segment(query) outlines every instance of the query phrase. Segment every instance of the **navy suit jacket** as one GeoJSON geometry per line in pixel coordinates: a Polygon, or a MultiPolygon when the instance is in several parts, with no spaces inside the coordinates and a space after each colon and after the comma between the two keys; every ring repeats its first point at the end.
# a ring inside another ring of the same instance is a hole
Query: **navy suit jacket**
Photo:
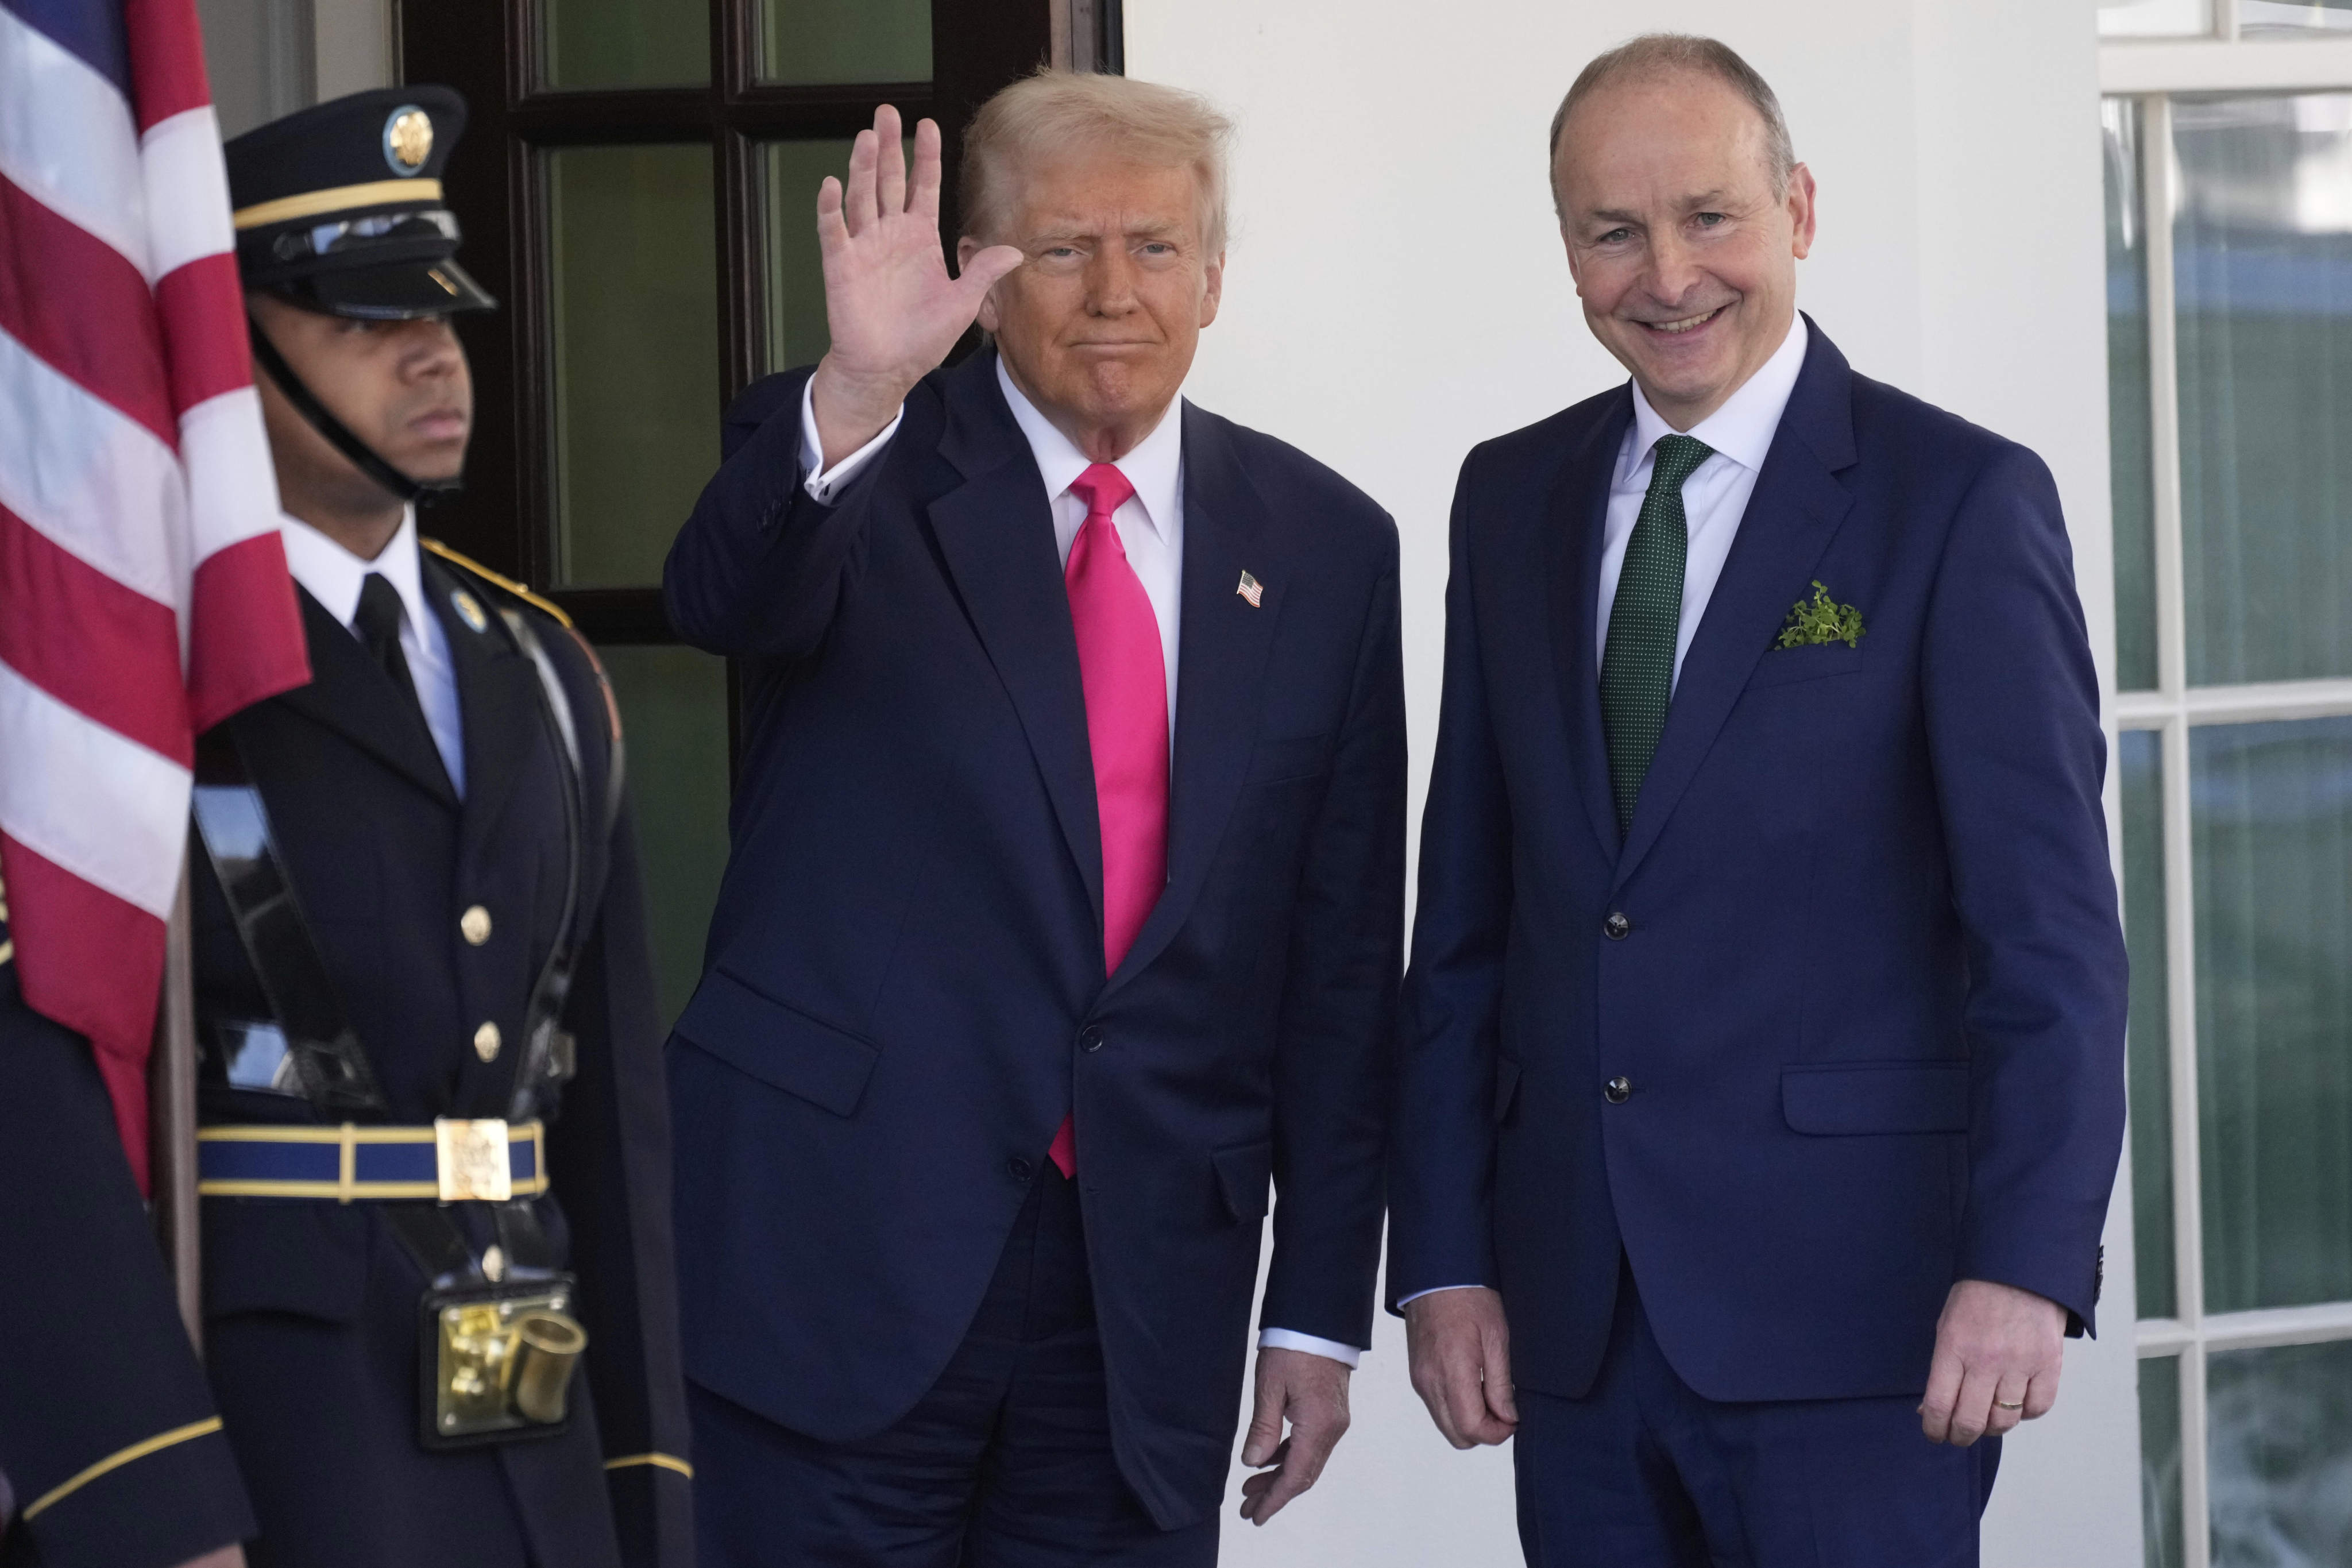
{"type": "Polygon", "coordinates": [[[1607,493],[1633,403],[1622,386],[1472,452],[1454,504],[1443,716],[1426,818],[1399,1072],[1389,1285],[1392,1301],[1433,1287],[1485,1282],[1504,1294],[1517,1383],[1570,1397],[1591,1386],[1607,1341],[1622,1251],[1664,1353],[1699,1394],[1739,1401],[1916,1394],[1925,1385],[1939,1309],[1956,1279],[1979,1278],[2040,1292],[2090,1324],[2098,1288],[2098,1242],[2122,1144],[2126,965],[2104,826],[2098,694],[2053,481],[2033,453],[1862,376],[1818,331],[1680,677],[1659,747],[1622,845],[1613,813],[1598,690],[1594,625],[1607,493]],[[1866,623],[1860,643],[1776,648],[1784,621],[1818,580],[1866,623]],[[1633,1093],[1612,1104],[1603,1086],[1622,1075],[1633,1093]]]}
{"type": "Polygon", "coordinates": [[[670,553],[664,582],[672,624],[694,645],[745,660],[750,731],[705,975],[671,1044],[688,1375],[716,1393],[820,1440],[849,1441],[887,1427],[932,1385],[964,1335],[1056,1126],[1075,1109],[1079,1183],[1121,1471],[1164,1528],[1217,1507],[1235,1432],[1270,1174],[1279,1194],[1265,1321],[1303,1333],[1368,1345],[1381,1215],[1384,1121],[1402,937],[1404,752],[1395,529],[1383,511],[1333,473],[1277,441],[1183,405],[1184,550],[1167,889],[1114,976],[1103,974],[1099,833],[1076,645],[1044,481],[983,353],[917,386],[895,439],[832,508],[806,497],[799,458],[802,372],[755,384],[730,414],[732,451],[670,553]],[[1255,607],[1236,592],[1244,570],[1265,585],[1255,607]]]}

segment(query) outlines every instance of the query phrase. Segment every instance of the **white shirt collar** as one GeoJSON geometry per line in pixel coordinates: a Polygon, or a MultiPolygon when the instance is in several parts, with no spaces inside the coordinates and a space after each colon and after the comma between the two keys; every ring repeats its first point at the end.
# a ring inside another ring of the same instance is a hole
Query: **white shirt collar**
{"type": "Polygon", "coordinates": [[[354,620],[365,576],[371,573],[382,573],[398,593],[415,638],[425,639],[429,614],[424,596],[414,507],[405,509],[400,528],[382,552],[373,561],[358,556],[322,531],[290,515],[281,515],[281,536],[291,575],[338,621],[349,627],[354,620]]]}
{"type": "MultiPolygon", "coordinates": [[[[1182,423],[1180,400],[1170,406],[1152,431],[1114,465],[1131,485],[1151,527],[1165,539],[1170,520],[1175,516],[1181,484],[1182,423]]],[[[995,365],[998,382],[1016,421],[1031,447],[1049,496],[1059,499],[1093,462],[1035,406],[1011,379],[1000,353],[995,365]]]]}
{"type": "MultiPolygon", "coordinates": [[[[1793,314],[1790,327],[1779,349],[1717,409],[1686,432],[1717,452],[1753,472],[1761,468],[1803,364],[1809,332],[1801,314],[1793,314]]],[[[1632,385],[1634,405],[1634,438],[1630,456],[1635,468],[1644,462],[1659,438],[1676,432],[1652,407],[1637,381],[1632,385]]]]}

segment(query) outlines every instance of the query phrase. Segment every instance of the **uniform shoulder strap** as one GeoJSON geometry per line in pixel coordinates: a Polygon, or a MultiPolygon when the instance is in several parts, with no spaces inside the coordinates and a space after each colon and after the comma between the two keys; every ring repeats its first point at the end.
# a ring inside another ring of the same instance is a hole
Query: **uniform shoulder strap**
{"type": "MultiPolygon", "coordinates": [[[[419,535],[420,546],[465,577],[512,602],[501,606],[501,616],[509,619],[524,651],[539,664],[554,699],[568,691],[528,628],[527,613],[535,611],[553,620],[574,644],[593,675],[600,700],[594,712],[578,714],[586,725],[603,730],[608,741],[606,788],[601,816],[604,831],[609,833],[619,814],[625,777],[625,752],[620,710],[611,680],[593,647],[560,605],[509,577],[489,569],[436,540],[419,535]]],[[[568,721],[562,725],[572,746],[577,746],[577,732],[568,721]]],[[[574,710],[567,702],[557,710],[569,718],[574,710]]]]}

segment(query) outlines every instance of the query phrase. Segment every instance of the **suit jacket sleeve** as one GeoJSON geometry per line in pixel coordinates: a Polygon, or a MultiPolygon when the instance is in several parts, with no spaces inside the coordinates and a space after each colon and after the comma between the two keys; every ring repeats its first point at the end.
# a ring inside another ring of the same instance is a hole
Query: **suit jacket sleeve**
{"type": "Polygon", "coordinates": [[[1402,932],[1406,746],[1395,531],[1391,523],[1382,538],[1385,555],[1364,621],[1347,721],[1337,741],[1331,779],[1308,835],[1293,923],[1276,1068],[1276,1178],[1280,1199],[1274,1215],[1275,1250],[1262,1314],[1263,1324],[1369,1348],[1383,1203],[1385,1122],[1402,932]]]}
{"type": "Polygon", "coordinates": [[[1512,903],[1509,803],[1489,718],[1475,611],[1470,542],[1477,458],[1474,452],[1458,483],[1453,516],[1441,715],[1430,788],[1424,809],[1412,965],[1404,989],[1391,1160],[1390,1309],[1412,1295],[1444,1287],[1496,1284],[1492,1231],[1496,1079],[1504,968],[1512,903]]]}
{"type": "Polygon", "coordinates": [[[2101,801],[2105,752],[2096,682],[2054,483],[2038,458],[2012,446],[1979,473],[1949,531],[1930,605],[1922,658],[1924,708],[1955,899],[1966,937],[1969,982],[1965,1016],[1972,1062],[1969,1174],[1958,1275],[2017,1286],[2057,1301],[2090,1328],[2098,1288],[2098,1245],[2123,1141],[2126,961],[2101,801]]]}
{"type": "Polygon", "coordinates": [[[612,833],[609,864],[598,921],[581,958],[566,1016],[577,1042],[577,1076],[565,1089],[560,1118],[551,1130],[551,1164],[568,1219],[589,1349],[584,1359],[597,1415],[624,1561],[634,1568],[690,1568],[693,1560],[689,1447],[679,1345],[671,1208],[670,1126],[633,815],[625,805],[612,833]]]}
{"type": "Polygon", "coordinates": [[[746,390],[726,414],[721,445],[729,454],[703,492],[668,555],[664,573],[665,603],[671,624],[684,641],[715,654],[792,660],[813,652],[824,639],[845,587],[859,568],[864,529],[877,489],[869,477],[889,460],[887,451],[870,459],[845,494],[829,505],[812,499],[804,489],[799,413],[801,392],[812,370],[765,378],[746,390]]]}
{"type": "Polygon", "coordinates": [[[24,1005],[13,966],[0,960],[0,1468],[14,1504],[0,1503],[0,1564],[42,1564],[46,1568],[163,1568],[250,1537],[256,1531],[238,1469],[174,1303],[169,1279],[120,1144],[109,1099],[85,1041],[24,1005]]]}

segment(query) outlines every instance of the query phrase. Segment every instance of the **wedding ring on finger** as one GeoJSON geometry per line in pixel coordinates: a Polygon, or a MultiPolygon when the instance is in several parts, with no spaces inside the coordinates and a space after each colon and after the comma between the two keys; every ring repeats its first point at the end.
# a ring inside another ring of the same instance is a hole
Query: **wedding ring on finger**
{"type": "Polygon", "coordinates": [[[1995,1408],[2011,1411],[2022,1411],[2024,1407],[2024,1402],[2008,1402],[1995,1400],[1994,1405],[1995,1408]]]}

